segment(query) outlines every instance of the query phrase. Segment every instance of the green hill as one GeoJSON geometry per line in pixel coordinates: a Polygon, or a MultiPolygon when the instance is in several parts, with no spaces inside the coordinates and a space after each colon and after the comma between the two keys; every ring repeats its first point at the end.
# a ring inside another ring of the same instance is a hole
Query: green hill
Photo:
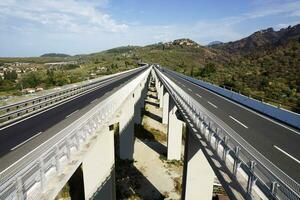
{"type": "Polygon", "coordinates": [[[71,78],[74,72],[75,79],[70,78],[69,82],[74,82],[79,81],[87,77],[92,73],[99,75],[112,73],[132,68],[137,67],[139,62],[152,63],[156,63],[185,74],[229,88],[246,95],[278,105],[280,104],[284,107],[300,113],[300,25],[295,26],[275,31],[271,28],[256,32],[249,36],[240,40],[232,42],[203,46],[189,39],[180,39],[165,43],[162,42],[141,47],[139,46],[126,46],[115,48],[100,52],[91,54],[62,57],[57,57],[58,54],[45,54],[49,56],[38,58],[4,58],[0,59],[0,63],[20,61],[25,62],[41,63],[57,61],[76,61],[81,67],[67,72],[71,78]],[[106,71],[98,71],[104,67],[106,71]]]}

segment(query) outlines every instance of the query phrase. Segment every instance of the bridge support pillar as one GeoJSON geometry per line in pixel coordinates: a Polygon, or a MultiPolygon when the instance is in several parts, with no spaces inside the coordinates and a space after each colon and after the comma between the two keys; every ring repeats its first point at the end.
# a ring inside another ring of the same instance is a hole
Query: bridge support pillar
{"type": "Polygon", "coordinates": [[[164,124],[168,124],[169,116],[169,101],[170,103],[169,97],[169,93],[166,91],[164,91],[163,100],[163,112],[162,123],[164,124]]]}
{"type": "Polygon", "coordinates": [[[141,82],[135,90],[134,93],[134,105],[135,103],[134,112],[134,123],[139,124],[140,124],[142,119],[141,110],[144,106],[144,102],[147,96],[147,89],[146,84],[147,86],[148,79],[145,79],[145,80],[141,82]]]}
{"type": "Polygon", "coordinates": [[[131,160],[133,159],[134,145],[134,109],[135,111],[133,100],[134,102],[134,93],[133,93],[126,99],[121,109],[120,113],[119,134],[119,140],[120,144],[119,149],[119,154],[121,159],[126,159],[131,160]]]}
{"type": "Polygon", "coordinates": [[[205,156],[202,151],[200,147],[200,143],[196,137],[193,132],[187,132],[185,146],[184,167],[183,182],[182,199],[187,200],[193,199],[210,200],[212,199],[214,178],[215,176],[213,171],[205,156]]]}
{"type": "Polygon", "coordinates": [[[136,104],[134,106],[134,123],[139,124],[141,123],[141,109],[143,106],[143,100],[141,96],[142,96],[142,84],[140,84],[136,89],[134,92],[134,102],[132,103],[136,104]]]}
{"type": "Polygon", "coordinates": [[[84,187],[85,199],[89,199],[95,195],[98,199],[102,199],[115,200],[115,172],[114,165],[115,161],[114,156],[114,130],[109,130],[108,125],[103,132],[97,137],[97,140],[91,149],[85,154],[82,164],[83,175],[84,187]]]}
{"type": "Polygon", "coordinates": [[[161,82],[159,89],[160,93],[159,91],[159,101],[160,99],[159,103],[159,107],[162,108],[163,106],[163,102],[164,98],[163,100],[164,92],[164,87],[162,83],[161,82]]]}
{"type": "Polygon", "coordinates": [[[178,119],[177,114],[178,114],[176,105],[175,104],[173,100],[169,100],[169,108],[168,115],[169,113],[168,120],[168,131],[167,150],[167,159],[170,160],[180,160],[181,158],[182,135],[184,124],[184,122],[178,119]]]}

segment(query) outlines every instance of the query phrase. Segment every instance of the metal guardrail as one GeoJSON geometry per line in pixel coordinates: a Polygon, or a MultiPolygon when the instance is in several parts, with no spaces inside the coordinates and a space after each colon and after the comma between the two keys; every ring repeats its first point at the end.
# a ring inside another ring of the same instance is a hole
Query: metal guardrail
{"type": "Polygon", "coordinates": [[[31,114],[55,105],[59,104],[68,100],[82,95],[92,91],[98,87],[101,84],[111,80],[131,71],[139,70],[139,68],[130,70],[110,75],[92,80],[79,83],[78,82],[79,86],[75,86],[70,88],[65,89],[38,97],[27,100],[22,101],[0,107],[0,110],[3,114],[0,115],[0,125],[4,126],[4,125],[20,118],[26,116],[30,113],[31,114]]]}
{"type": "Polygon", "coordinates": [[[216,85],[199,80],[164,68],[164,70],[165,70],[193,83],[211,91],[215,93],[223,96],[229,99],[239,103],[252,109],[262,113],[269,116],[273,118],[300,129],[300,114],[296,113],[274,105],[254,99],[248,96],[220,87],[216,85]]]}
{"type": "Polygon", "coordinates": [[[179,107],[185,112],[196,130],[200,132],[203,138],[206,138],[206,142],[214,149],[216,154],[223,160],[226,166],[237,179],[241,186],[248,195],[248,199],[252,197],[252,189],[254,188],[259,190],[267,199],[285,199],[300,200],[300,185],[272,163],[247,142],[237,133],[227,125],[206,109],[167,77],[157,69],[155,69],[156,72],[166,88],[179,107]]]}
{"type": "Polygon", "coordinates": [[[62,170],[71,160],[72,156],[76,155],[89,140],[89,139],[95,135],[97,130],[111,120],[115,113],[121,106],[125,100],[137,87],[141,87],[141,83],[145,82],[150,72],[150,68],[149,68],[141,74],[100,103],[81,117],[30,152],[6,169],[0,172],[0,200],[13,199],[40,199],[42,193],[52,177],[60,174],[62,170]],[[29,197],[29,191],[31,191],[29,197]]]}

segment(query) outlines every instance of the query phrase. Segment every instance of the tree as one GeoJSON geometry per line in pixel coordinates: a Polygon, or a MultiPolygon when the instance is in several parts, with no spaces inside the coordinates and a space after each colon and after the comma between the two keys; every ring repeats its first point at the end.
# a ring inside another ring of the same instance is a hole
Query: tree
{"type": "Polygon", "coordinates": [[[216,67],[214,63],[208,63],[205,67],[201,69],[200,74],[202,77],[209,77],[211,74],[216,72],[216,67]]]}
{"type": "Polygon", "coordinates": [[[15,70],[11,70],[13,71],[5,71],[4,74],[4,79],[9,80],[16,80],[17,78],[17,74],[15,70]]]}

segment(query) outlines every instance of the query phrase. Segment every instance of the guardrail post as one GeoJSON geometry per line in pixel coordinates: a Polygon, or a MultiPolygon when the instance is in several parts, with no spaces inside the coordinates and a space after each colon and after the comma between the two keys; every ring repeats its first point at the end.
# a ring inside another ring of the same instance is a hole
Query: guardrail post
{"type": "Polygon", "coordinates": [[[70,138],[68,138],[66,142],[67,153],[67,157],[69,161],[71,158],[71,149],[70,138]]]}
{"type": "Polygon", "coordinates": [[[277,195],[277,191],[278,187],[279,186],[277,182],[272,182],[271,187],[271,192],[274,197],[278,196],[277,195]]]}
{"type": "Polygon", "coordinates": [[[21,177],[18,177],[16,181],[17,195],[19,200],[21,200],[25,199],[24,196],[24,190],[23,186],[22,179],[21,177]]]}
{"type": "Polygon", "coordinates": [[[252,189],[254,185],[255,184],[257,179],[254,174],[254,170],[256,163],[253,161],[251,161],[250,163],[250,167],[249,171],[250,170],[248,178],[247,187],[247,193],[249,198],[252,199],[251,195],[252,193],[252,189]]]}
{"type": "Polygon", "coordinates": [[[80,141],[79,136],[77,133],[75,136],[76,143],[77,151],[79,151],[80,147],[80,141]]]}
{"type": "Polygon", "coordinates": [[[42,193],[45,189],[45,177],[44,168],[44,164],[43,159],[40,159],[39,162],[39,167],[40,177],[41,187],[42,193]]]}
{"type": "Polygon", "coordinates": [[[55,152],[55,164],[57,173],[60,174],[61,170],[60,162],[59,149],[60,148],[56,147],[55,152]]]}
{"type": "Polygon", "coordinates": [[[213,131],[209,131],[210,135],[209,139],[209,143],[211,146],[212,137],[213,137],[215,133],[213,131]]]}
{"type": "Polygon", "coordinates": [[[216,138],[215,143],[215,149],[218,155],[218,152],[219,146],[222,141],[222,140],[216,138]]]}
{"type": "Polygon", "coordinates": [[[241,164],[241,160],[240,162],[239,157],[240,147],[236,146],[235,151],[235,156],[236,158],[234,160],[233,173],[235,177],[237,174],[237,172],[241,164]]]}
{"type": "Polygon", "coordinates": [[[224,162],[226,162],[226,158],[228,153],[228,147],[227,149],[228,139],[229,139],[227,135],[226,137],[225,135],[224,140],[223,154],[222,158],[224,162]]]}

